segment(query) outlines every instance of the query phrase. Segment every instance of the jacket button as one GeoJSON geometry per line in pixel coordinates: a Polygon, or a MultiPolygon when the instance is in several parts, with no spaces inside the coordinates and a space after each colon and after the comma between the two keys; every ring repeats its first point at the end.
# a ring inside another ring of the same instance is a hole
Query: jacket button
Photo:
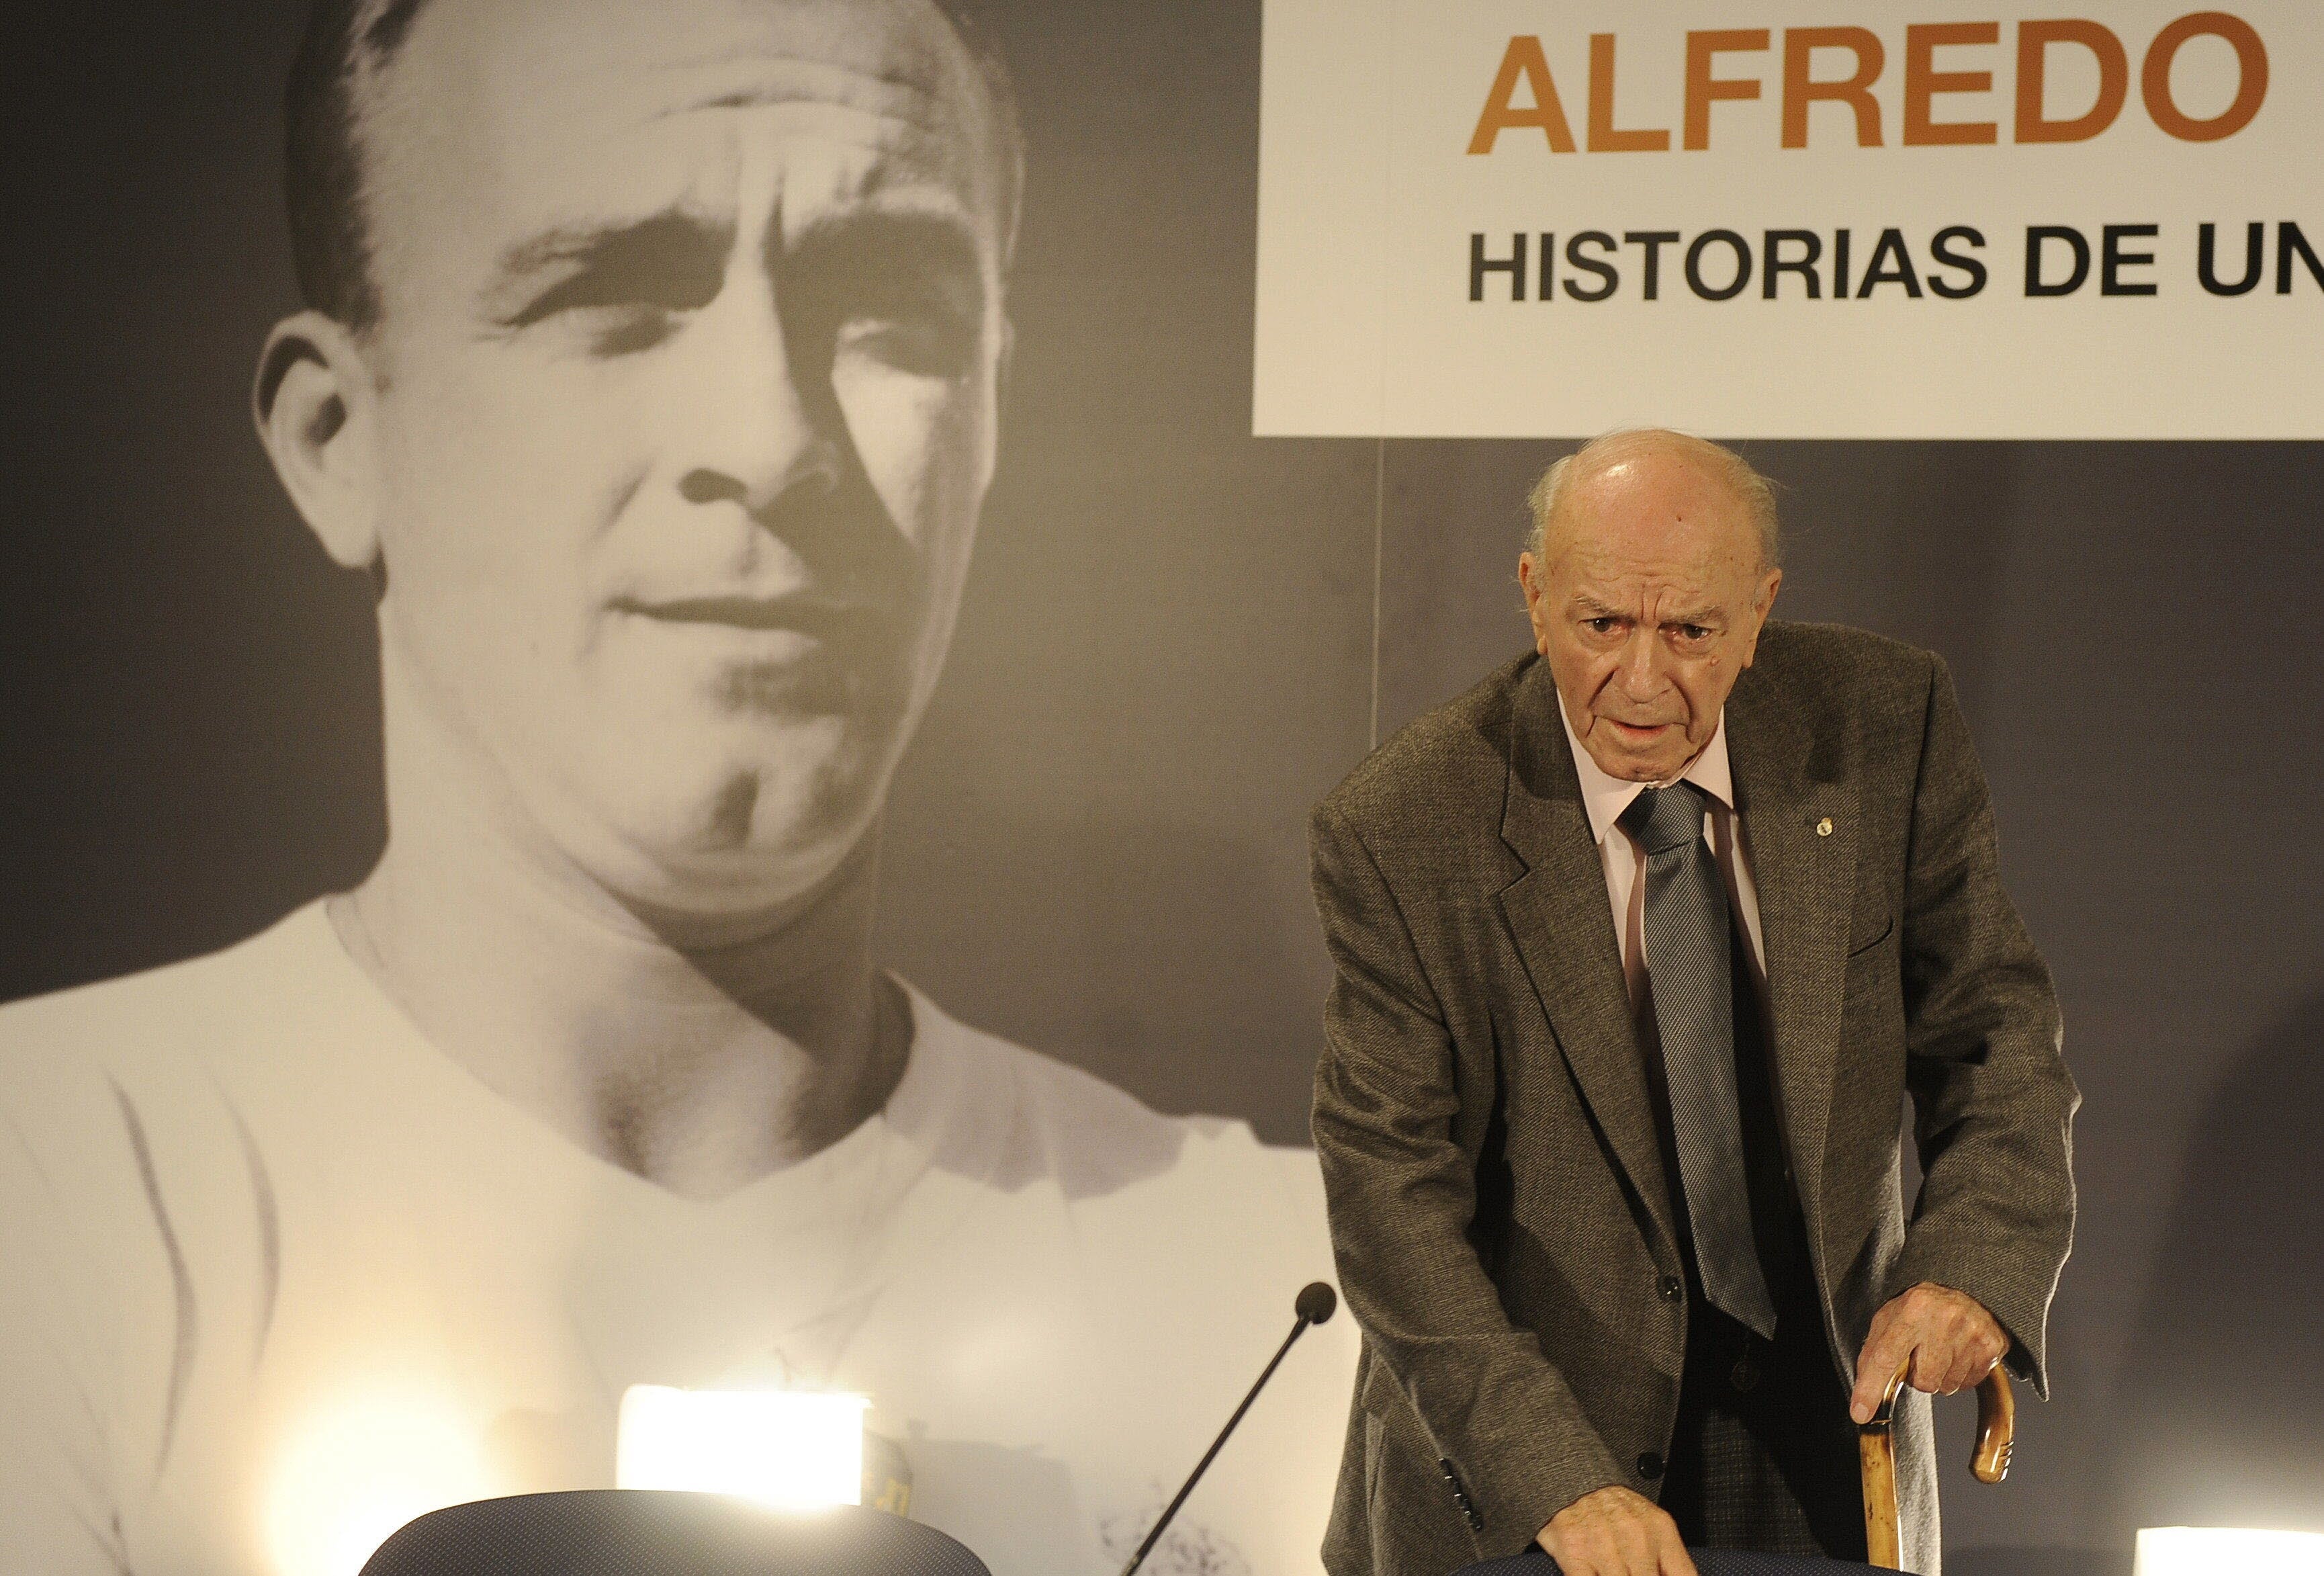
{"type": "Polygon", "coordinates": [[[1665,1303],[1676,1303],[1682,1300],[1683,1294],[1683,1285],[1678,1276],[1665,1276],[1659,1280],[1658,1294],[1665,1303]]]}
{"type": "Polygon", "coordinates": [[[1650,1481],[1659,1479],[1665,1471],[1664,1459],[1657,1453],[1649,1452],[1641,1453],[1637,1458],[1636,1463],[1638,1474],[1641,1478],[1650,1481]]]}

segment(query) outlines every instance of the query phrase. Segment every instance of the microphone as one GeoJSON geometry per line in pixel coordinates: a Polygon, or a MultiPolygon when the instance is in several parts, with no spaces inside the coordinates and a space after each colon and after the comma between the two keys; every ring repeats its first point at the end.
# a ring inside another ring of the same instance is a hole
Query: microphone
{"type": "Polygon", "coordinates": [[[1296,1323],[1204,1456],[1120,1572],[1120,1576],[1133,1576],[1157,1542],[1242,1417],[1296,1340],[1310,1325],[1324,1323],[1334,1314],[1338,1299],[1334,1289],[1325,1282],[1314,1282],[1303,1288],[1295,1301],[1296,1323]]]}

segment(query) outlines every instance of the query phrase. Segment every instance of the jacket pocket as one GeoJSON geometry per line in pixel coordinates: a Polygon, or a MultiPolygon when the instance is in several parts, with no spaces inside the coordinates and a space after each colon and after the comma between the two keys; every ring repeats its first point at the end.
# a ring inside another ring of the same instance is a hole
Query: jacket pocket
{"type": "Polygon", "coordinates": [[[1849,942],[1847,956],[1852,958],[1878,945],[1886,939],[1895,928],[1895,916],[1893,910],[1884,910],[1877,922],[1868,926],[1869,933],[1852,927],[1849,942]]]}

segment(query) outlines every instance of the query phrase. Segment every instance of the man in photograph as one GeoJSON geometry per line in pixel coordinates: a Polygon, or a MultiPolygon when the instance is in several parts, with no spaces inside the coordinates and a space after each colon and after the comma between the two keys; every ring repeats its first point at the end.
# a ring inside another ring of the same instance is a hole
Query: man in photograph
{"type": "MultiPolygon", "coordinates": [[[[1023,146],[1007,74],[974,29],[926,0],[322,0],[292,75],[288,192],[303,309],[269,337],[254,391],[258,431],[289,494],[333,559],[377,583],[389,840],[366,880],[218,955],[12,1007],[0,1015],[0,1570],[347,1574],[403,1519],[456,1500],[611,1482],[619,1399],[631,1384],[859,1390],[911,1477],[911,1513],[959,1536],[1004,1575],[1118,1566],[1281,1333],[1295,1291],[1330,1267],[1313,1157],[1259,1146],[1242,1124],[1160,1117],[1095,1079],[961,1025],[879,965],[872,946],[885,795],[942,668],[997,447],[1023,146]]],[[[1314,1568],[1353,1354],[1344,1323],[1300,1350],[1148,1569],[1259,1573],[1314,1568]]]]}

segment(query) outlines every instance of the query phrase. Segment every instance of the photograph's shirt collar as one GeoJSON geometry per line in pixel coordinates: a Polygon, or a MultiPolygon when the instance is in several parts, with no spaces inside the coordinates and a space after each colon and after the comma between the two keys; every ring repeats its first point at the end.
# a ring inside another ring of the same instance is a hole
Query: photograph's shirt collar
{"type": "MultiPolygon", "coordinates": [[[[1557,708],[1572,755],[1594,842],[1602,846],[1608,833],[1641,789],[1650,785],[1613,778],[1598,766],[1574,733],[1561,693],[1557,708]]],[[[1722,711],[1711,740],[1675,780],[1691,781],[1731,812],[1734,806],[1732,781],[1722,711]]]]}

